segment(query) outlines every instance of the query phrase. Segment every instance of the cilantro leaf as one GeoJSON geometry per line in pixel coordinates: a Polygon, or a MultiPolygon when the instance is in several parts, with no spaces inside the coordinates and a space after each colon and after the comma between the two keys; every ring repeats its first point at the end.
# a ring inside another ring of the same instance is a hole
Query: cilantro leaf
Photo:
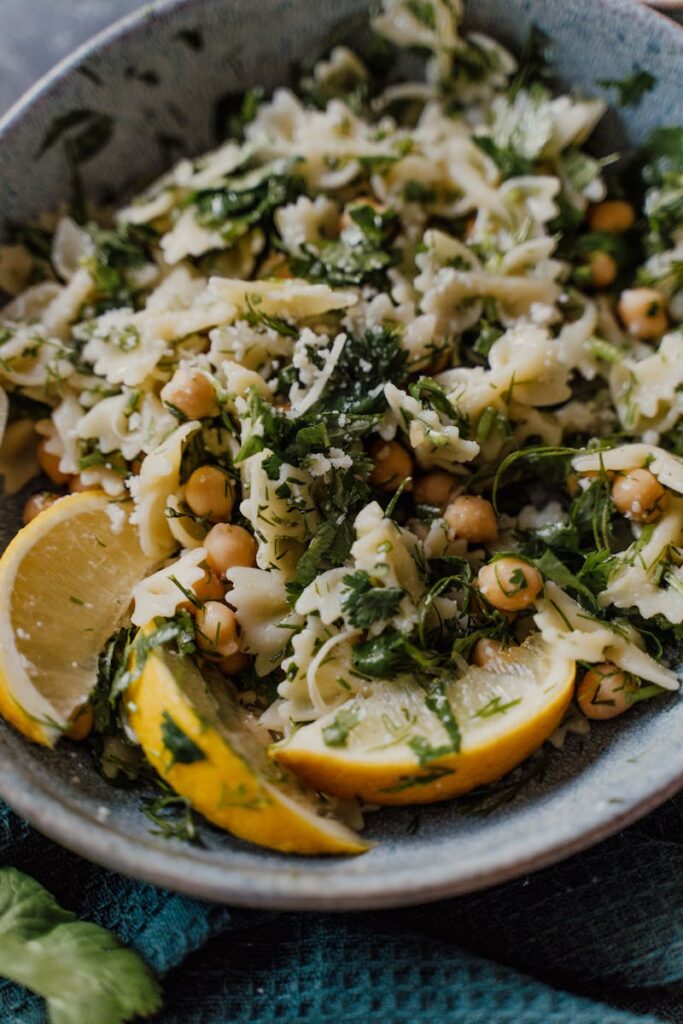
{"type": "Polygon", "coordinates": [[[344,235],[338,239],[304,244],[299,255],[290,257],[290,265],[295,276],[304,277],[310,280],[324,282],[332,286],[359,285],[366,283],[377,283],[382,279],[384,271],[396,262],[397,255],[389,245],[396,223],[396,215],[392,210],[378,211],[367,203],[360,202],[348,208],[349,215],[358,230],[358,237],[349,242],[344,235]]]}
{"type": "Polygon", "coordinates": [[[348,614],[351,624],[359,628],[366,628],[379,621],[391,618],[396,612],[404,593],[401,588],[391,587],[374,587],[367,572],[359,570],[344,577],[342,582],[349,592],[342,602],[342,606],[348,614]]]}
{"type": "Polygon", "coordinates": [[[137,953],[124,947],[114,934],[92,923],[79,921],[73,913],[62,908],[47,890],[32,878],[11,867],[0,868],[0,970],[3,975],[45,997],[50,1024],[123,1024],[137,1016],[149,1017],[161,1007],[160,987],[150,970],[137,953]]]}
{"type": "Polygon", "coordinates": [[[168,769],[176,764],[190,765],[206,759],[206,755],[194,742],[177,724],[165,710],[162,715],[161,734],[163,745],[170,755],[168,769]]]}

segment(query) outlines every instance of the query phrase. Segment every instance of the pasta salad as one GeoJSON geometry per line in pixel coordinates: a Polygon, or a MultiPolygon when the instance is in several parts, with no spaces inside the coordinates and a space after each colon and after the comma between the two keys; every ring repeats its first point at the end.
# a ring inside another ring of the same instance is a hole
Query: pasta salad
{"type": "MultiPolygon", "coordinates": [[[[135,723],[144,699],[133,694],[157,645],[194,668],[212,691],[229,694],[244,729],[282,781],[284,771],[330,797],[391,803],[441,799],[501,775],[561,727],[579,730],[677,689],[683,615],[683,128],[660,128],[636,158],[599,155],[592,137],[606,102],[560,91],[543,57],[549,43],[537,33],[518,58],[490,36],[461,30],[459,0],[386,0],[370,27],[301,70],[295,87],[247,91],[230,114],[227,140],[207,155],[181,161],[121,210],[46,217],[22,229],[0,256],[0,284],[12,296],[1,312],[0,361],[5,439],[0,458],[7,492],[25,485],[37,466],[52,480],[50,492],[32,490],[24,519],[37,521],[64,492],[105,492],[110,523],[134,525],[144,564],[127,613],[111,623],[93,696],[77,712],[109,776],[131,770],[140,749],[179,794],[206,811],[191,787],[169,769],[211,759],[200,738],[164,711],[170,762],[153,758],[135,723]],[[552,714],[514,690],[520,679],[549,680],[563,678],[552,714]],[[483,773],[458,762],[478,745],[468,737],[479,728],[491,746],[494,767],[483,773]],[[507,756],[505,744],[543,714],[543,722],[507,756]],[[382,781],[364,784],[381,761],[382,781]]],[[[624,93],[630,103],[652,84],[643,71],[624,93]]]]}

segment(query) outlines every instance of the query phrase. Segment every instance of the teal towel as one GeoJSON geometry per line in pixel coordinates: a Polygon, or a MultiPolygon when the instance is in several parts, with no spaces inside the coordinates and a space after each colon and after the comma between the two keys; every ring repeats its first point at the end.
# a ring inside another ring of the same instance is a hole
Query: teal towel
{"type": "MultiPolygon", "coordinates": [[[[43,883],[65,907],[112,930],[141,953],[164,979],[165,1006],[156,1020],[165,1024],[635,1024],[649,1022],[683,1022],[683,797],[627,831],[558,866],[482,893],[404,910],[336,915],[257,912],[211,905],[125,878],[96,866],[54,845],[0,804],[0,864],[15,866],[43,883]]],[[[11,982],[0,981],[0,1021],[4,1024],[45,1024],[41,1001],[11,982]]]]}

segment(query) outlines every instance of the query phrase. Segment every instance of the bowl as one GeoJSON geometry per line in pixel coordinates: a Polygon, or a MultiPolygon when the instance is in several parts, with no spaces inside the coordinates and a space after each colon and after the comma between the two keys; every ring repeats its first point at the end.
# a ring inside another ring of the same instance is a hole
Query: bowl
{"type": "MultiPolygon", "coordinates": [[[[67,744],[51,751],[28,744],[5,723],[0,723],[0,795],[39,830],[86,857],[133,876],[213,900],[260,907],[336,909],[386,907],[428,900],[489,886],[552,863],[608,836],[658,805],[683,785],[683,702],[676,694],[655,706],[634,709],[627,721],[606,722],[584,739],[569,735],[564,751],[532,761],[524,786],[509,786],[504,804],[457,802],[419,808],[389,809],[368,815],[367,835],[379,844],[356,859],[294,857],[255,848],[202,823],[199,846],[153,835],[136,790],[111,788],[96,771],[88,752],[67,744]]],[[[84,46],[35,86],[0,122],[0,207],[4,220],[20,221],[56,205],[68,195],[70,175],[59,145],[40,153],[48,133],[74,110],[112,118],[111,138],[83,168],[86,189],[93,198],[123,196],[183,153],[198,153],[213,145],[216,114],[229,94],[260,83],[268,89],[287,81],[292,63],[315,50],[339,20],[361,15],[367,4],[352,0],[161,0],[116,24],[84,46]]],[[[628,0],[478,0],[466,9],[467,27],[485,31],[518,48],[534,22],[552,38],[555,66],[564,82],[600,94],[599,80],[624,78],[640,66],[656,76],[656,86],[637,106],[610,114],[601,129],[604,149],[640,143],[657,124],[683,124],[683,32],[663,17],[628,0]]],[[[0,499],[0,542],[6,543],[19,524],[20,496],[0,499]]]]}

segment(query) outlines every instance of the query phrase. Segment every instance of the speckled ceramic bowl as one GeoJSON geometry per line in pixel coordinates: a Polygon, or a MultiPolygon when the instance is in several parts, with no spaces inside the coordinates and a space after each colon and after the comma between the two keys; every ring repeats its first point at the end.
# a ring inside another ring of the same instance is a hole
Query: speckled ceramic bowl
{"type": "MultiPolygon", "coordinates": [[[[457,802],[416,809],[393,809],[369,815],[367,834],[379,843],[370,853],[355,859],[305,859],[258,850],[204,825],[199,848],[152,836],[137,792],[110,788],[95,771],[87,753],[67,744],[52,752],[29,745],[6,725],[0,723],[0,794],[39,829],[80,854],[135,876],[211,899],[253,906],[299,908],[369,908],[421,901],[488,886],[551,863],[604,838],[655,807],[683,785],[683,700],[675,696],[632,711],[627,720],[602,724],[584,742],[571,736],[563,753],[551,756],[546,772],[526,784],[505,805],[484,816],[457,802]]],[[[90,193],[118,193],[159,171],[179,152],[196,153],[213,144],[212,121],[216,103],[224,94],[258,83],[271,87],[286,81],[291,62],[311,52],[339,19],[364,10],[364,0],[163,0],[102,33],[37,85],[0,125],[0,208],[3,220],[20,220],[55,205],[68,194],[68,175],[59,146],[37,157],[49,126],[73,110],[90,110],[113,117],[115,127],[108,145],[84,168],[90,193]]],[[[605,148],[626,139],[638,143],[656,124],[683,123],[683,31],[659,15],[626,0],[473,0],[468,11],[468,23],[518,46],[534,21],[554,39],[556,67],[567,82],[598,93],[597,80],[623,78],[641,66],[657,76],[657,87],[629,112],[610,115],[603,130],[605,148]]],[[[4,542],[18,525],[17,499],[0,504],[4,542]]]]}

